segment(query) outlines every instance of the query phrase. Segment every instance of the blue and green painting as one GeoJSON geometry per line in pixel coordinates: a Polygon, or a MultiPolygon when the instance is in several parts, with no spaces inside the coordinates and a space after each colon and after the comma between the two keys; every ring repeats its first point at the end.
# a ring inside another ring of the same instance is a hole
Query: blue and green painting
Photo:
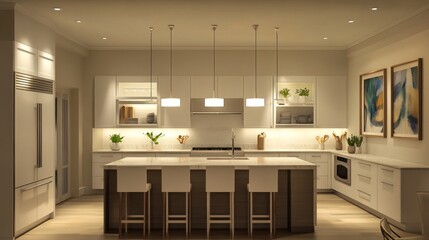
{"type": "Polygon", "coordinates": [[[419,130],[419,87],[418,66],[394,72],[393,81],[392,104],[393,118],[392,123],[394,136],[413,137],[417,137],[419,130]]]}
{"type": "Polygon", "coordinates": [[[383,133],[384,129],[384,94],[384,83],[383,76],[378,76],[370,78],[364,80],[364,107],[363,111],[364,117],[364,124],[363,128],[365,133],[371,133],[378,134],[383,133]]]}

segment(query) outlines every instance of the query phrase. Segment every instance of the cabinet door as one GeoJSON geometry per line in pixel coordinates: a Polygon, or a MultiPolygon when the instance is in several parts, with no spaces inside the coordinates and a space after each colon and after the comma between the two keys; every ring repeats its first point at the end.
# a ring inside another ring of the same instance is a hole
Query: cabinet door
{"type": "Polygon", "coordinates": [[[155,77],[152,77],[152,89],[151,87],[150,76],[117,76],[116,83],[117,81],[116,93],[116,97],[120,98],[123,97],[127,97],[142,98],[151,97],[151,91],[152,93],[152,97],[157,97],[157,81],[155,77]]]}
{"type": "Polygon", "coordinates": [[[55,80],[55,65],[54,56],[50,54],[40,51],[38,51],[38,76],[44,78],[52,80],[55,80]]]}
{"type": "Polygon", "coordinates": [[[37,172],[36,168],[37,160],[37,104],[38,94],[33,92],[20,90],[16,90],[15,93],[15,186],[18,187],[34,182],[37,178],[37,172]]]}
{"type": "Polygon", "coordinates": [[[27,74],[35,76],[37,76],[37,72],[38,66],[37,64],[38,54],[37,50],[33,48],[23,44],[19,43],[15,43],[15,71],[18,72],[27,74]]]}
{"type": "Polygon", "coordinates": [[[243,77],[241,76],[219,76],[218,79],[218,85],[217,83],[218,89],[218,97],[223,98],[243,98],[243,77]]]}
{"type": "Polygon", "coordinates": [[[347,86],[346,77],[342,76],[324,76],[322,77],[317,77],[317,92],[316,123],[317,127],[347,127],[347,86]]]}
{"type": "MultiPolygon", "coordinates": [[[[172,93],[173,97],[179,97],[181,102],[180,107],[170,108],[161,108],[162,120],[162,127],[190,127],[191,122],[190,119],[190,109],[191,81],[190,77],[180,76],[182,77],[174,77],[173,82],[172,93]]],[[[170,93],[170,84],[169,77],[159,77],[160,93],[161,98],[165,97],[169,97],[170,93]]]]}
{"type": "MultiPolygon", "coordinates": [[[[265,107],[244,107],[244,127],[268,128],[272,127],[272,77],[261,76],[257,78],[258,83],[257,86],[257,90],[258,98],[265,98],[265,107]]],[[[254,77],[245,77],[244,82],[244,98],[255,98],[255,84],[254,77]]]]}
{"type": "Polygon", "coordinates": [[[92,175],[92,188],[95,189],[103,189],[104,187],[104,165],[122,158],[122,154],[120,153],[93,153],[92,175]]]}
{"type": "Polygon", "coordinates": [[[38,208],[37,215],[38,219],[40,219],[54,212],[55,201],[54,190],[54,185],[51,177],[50,181],[49,181],[42,185],[37,188],[36,187],[37,194],[38,208]]]}
{"type": "Polygon", "coordinates": [[[390,217],[399,222],[401,222],[401,187],[400,185],[401,181],[401,177],[400,170],[387,167],[379,165],[378,168],[378,211],[390,217]]]}
{"type": "Polygon", "coordinates": [[[54,151],[55,143],[55,115],[54,96],[49,94],[43,94],[39,93],[38,96],[38,103],[42,104],[42,162],[42,166],[39,168],[37,168],[37,179],[39,180],[54,176],[54,157],[55,149],[54,151]]]}
{"type": "Polygon", "coordinates": [[[22,229],[31,224],[37,221],[38,202],[37,199],[37,188],[31,188],[31,186],[24,187],[15,189],[15,233],[18,234],[22,233],[22,229]]]}
{"type": "Polygon", "coordinates": [[[377,164],[371,163],[364,161],[353,159],[352,164],[352,181],[356,187],[356,191],[353,197],[358,201],[374,209],[377,209],[377,174],[378,176],[377,169],[377,164]]]}
{"type": "Polygon", "coordinates": [[[94,104],[94,128],[109,128],[116,127],[115,121],[116,115],[116,77],[112,76],[96,76],[95,79],[94,104]]]}
{"type": "Polygon", "coordinates": [[[191,98],[206,98],[213,97],[213,77],[211,76],[192,76],[191,79],[191,98]]]}

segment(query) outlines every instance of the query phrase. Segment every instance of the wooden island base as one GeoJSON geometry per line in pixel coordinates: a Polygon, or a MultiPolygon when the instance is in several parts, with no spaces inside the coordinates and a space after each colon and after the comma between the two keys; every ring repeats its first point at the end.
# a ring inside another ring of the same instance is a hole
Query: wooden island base
{"type": "MultiPolygon", "coordinates": [[[[314,232],[314,228],[316,224],[316,205],[315,168],[305,168],[301,169],[279,169],[279,191],[276,195],[275,223],[276,229],[289,231],[295,233],[299,233],[314,232]]],[[[205,180],[205,169],[191,169],[191,182],[192,186],[191,195],[191,229],[206,229],[206,203],[205,180]]],[[[104,172],[104,182],[105,186],[104,201],[104,233],[118,233],[118,203],[119,197],[116,186],[116,170],[112,169],[106,168],[104,172]]],[[[248,176],[248,170],[236,169],[235,204],[235,229],[247,229],[248,225],[248,194],[247,190],[248,176]]],[[[162,229],[163,209],[162,210],[163,199],[163,195],[161,191],[161,170],[157,169],[148,169],[148,182],[152,184],[151,197],[151,229],[162,229]]],[[[229,211],[228,206],[228,195],[223,193],[214,193],[212,196],[212,212],[217,213],[225,213],[229,211]]],[[[258,193],[254,195],[255,208],[254,209],[255,213],[268,212],[269,206],[269,195],[265,193],[258,193]]],[[[130,212],[141,212],[143,203],[143,193],[128,193],[128,207],[130,212]]],[[[179,214],[183,213],[185,199],[184,194],[176,193],[170,193],[170,203],[171,210],[179,214]]],[[[223,228],[228,229],[228,226],[214,224],[212,228],[223,228]]],[[[268,228],[268,225],[255,225],[255,228],[268,228]]],[[[137,228],[142,226],[130,224],[129,228],[137,228]]],[[[184,228],[183,224],[170,227],[184,228]]]]}

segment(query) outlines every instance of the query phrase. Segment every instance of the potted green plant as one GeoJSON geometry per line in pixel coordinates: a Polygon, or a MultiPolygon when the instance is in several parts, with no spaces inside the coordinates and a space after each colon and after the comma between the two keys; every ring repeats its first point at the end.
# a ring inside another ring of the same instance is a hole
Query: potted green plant
{"type": "Polygon", "coordinates": [[[285,102],[288,102],[288,98],[291,96],[290,89],[286,88],[284,88],[280,90],[279,93],[284,99],[285,102]]]}
{"type": "Polygon", "coordinates": [[[355,136],[355,145],[357,155],[358,153],[362,153],[361,145],[363,141],[363,136],[355,136]]]}
{"type": "Polygon", "coordinates": [[[356,141],[359,141],[359,137],[352,135],[350,136],[352,137],[348,137],[347,140],[348,146],[347,151],[352,154],[356,152],[356,141]]]}
{"type": "Polygon", "coordinates": [[[113,134],[109,136],[111,141],[110,146],[111,150],[115,151],[119,151],[121,147],[120,143],[121,143],[124,137],[125,136],[120,136],[120,134],[113,134]]]}
{"type": "Polygon", "coordinates": [[[310,89],[309,89],[305,87],[303,88],[296,89],[295,94],[299,95],[298,96],[299,102],[302,103],[306,102],[308,99],[310,93],[310,89]]]}
{"type": "Polygon", "coordinates": [[[146,132],[145,134],[151,141],[151,149],[155,148],[154,147],[154,144],[157,145],[159,144],[158,139],[164,136],[164,134],[162,132],[158,134],[154,134],[153,132],[146,132]]]}

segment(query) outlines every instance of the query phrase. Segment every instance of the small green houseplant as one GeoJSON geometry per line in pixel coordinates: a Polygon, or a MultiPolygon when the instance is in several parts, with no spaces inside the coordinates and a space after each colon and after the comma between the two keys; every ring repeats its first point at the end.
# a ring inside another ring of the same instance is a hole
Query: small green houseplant
{"type": "Polygon", "coordinates": [[[347,140],[348,145],[349,145],[347,150],[348,150],[349,153],[355,153],[356,151],[356,147],[359,143],[359,148],[363,140],[363,137],[359,137],[354,135],[351,135],[351,137],[348,137],[347,140]]]}
{"type": "Polygon", "coordinates": [[[283,98],[287,99],[287,98],[291,96],[290,89],[286,88],[284,88],[280,90],[279,93],[279,94],[283,96],[283,98]]]}
{"type": "Polygon", "coordinates": [[[110,142],[111,140],[110,146],[111,150],[116,151],[120,150],[121,147],[120,144],[122,141],[124,137],[119,134],[113,134],[109,136],[110,138],[110,142]]]}
{"type": "Polygon", "coordinates": [[[354,136],[356,137],[355,140],[356,153],[360,153],[362,152],[361,145],[363,141],[363,136],[354,136]]]}
{"type": "Polygon", "coordinates": [[[159,144],[158,139],[164,136],[164,134],[162,132],[158,134],[154,134],[153,132],[146,132],[145,134],[151,141],[151,146],[153,150],[153,144],[158,145],[159,144]]]}
{"type": "Polygon", "coordinates": [[[295,90],[295,94],[299,95],[298,96],[299,102],[302,103],[303,103],[307,101],[310,94],[310,89],[309,89],[305,87],[304,88],[300,88],[295,90]]]}

